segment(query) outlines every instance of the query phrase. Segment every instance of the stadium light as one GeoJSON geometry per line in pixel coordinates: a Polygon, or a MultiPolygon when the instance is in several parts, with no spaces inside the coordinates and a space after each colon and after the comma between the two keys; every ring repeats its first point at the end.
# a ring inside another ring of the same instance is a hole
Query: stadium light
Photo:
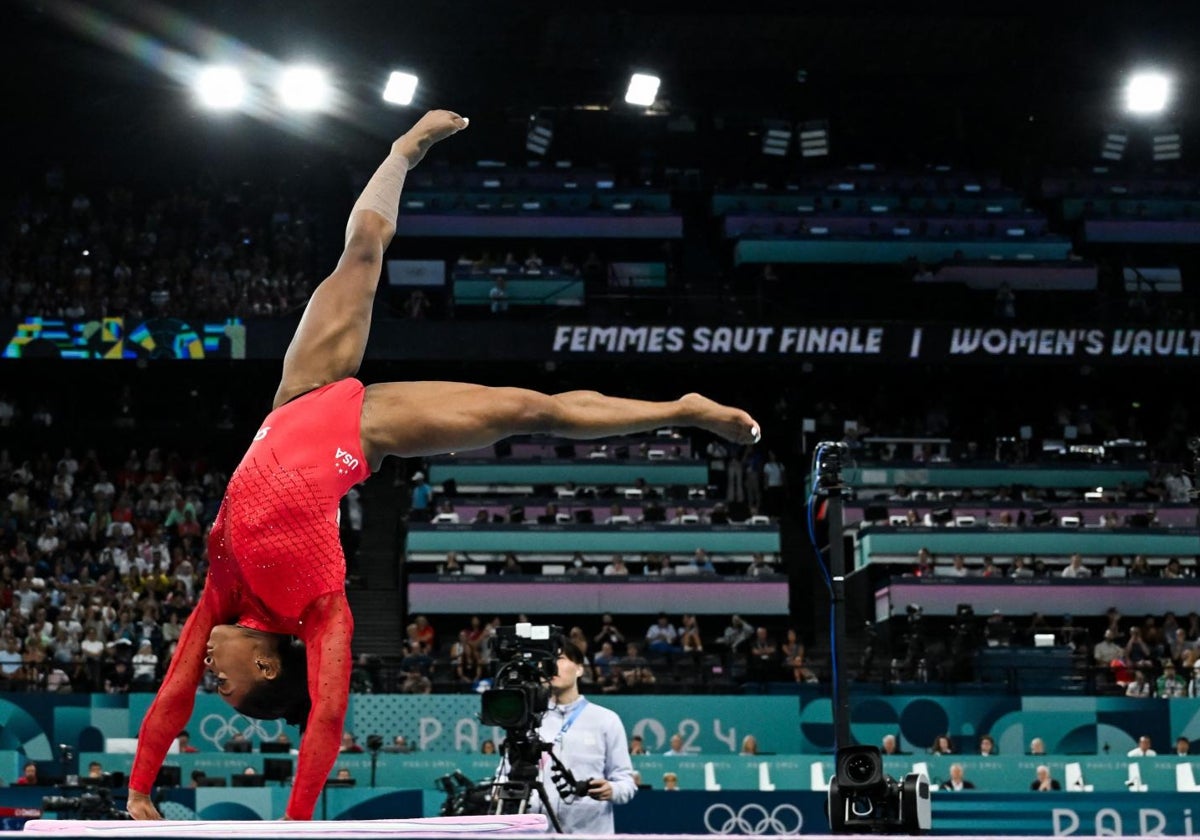
{"type": "Polygon", "coordinates": [[[554,126],[550,120],[543,118],[536,118],[531,121],[526,137],[526,150],[540,156],[544,156],[553,140],[554,132],[554,126]]]}
{"type": "Polygon", "coordinates": [[[238,107],[245,101],[246,87],[242,74],[235,68],[228,66],[212,66],[204,69],[198,74],[194,82],[195,91],[200,104],[207,108],[217,110],[230,110],[238,107]]]}
{"type": "Polygon", "coordinates": [[[806,158],[828,156],[830,151],[829,126],[827,120],[811,120],[800,124],[799,136],[801,157],[806,158]]]}
{"type": "Polygon", "coordinates": [[[792,140],[793,132],[791,123],[780,120],[765,120],[764,124],[762,144],[762,151],[763,155],[783,157],[787,154],[792,140]]]}
{"type": "Polygon", "coordinates": [[[418,83],[418,77],[409,73],[394,71],[390,75],[382,97],[385,102],[403,106],[409,105],[413,100],[418,83]]]}
{"type": "Polygon", "coordinates": [[[654,104],[660,84],[659,77],[647,74],[635,73],[631,77],[625,97],[625,101],[630,104],[646,107],[650,107],[654,104]]]}
{"type": "Polygon", "coordinates": [[[1130,77],[1125,88],[1125,108],[1130,114],[1147,115],[1161,114],[1167,108],[1171,92],[1171,81],[1169,77],[1159,72],[1137,72],[1130,77]]]}
{"type": "Polygon", "coordinates": [[[282,102],[287,108],[302,111],[314,111],[323,108],[330,100],[330,89],[326,75],[321,69],[311,66],[300,65],[287,68],[281,75],[279,81],[279,95],[282,102]]]}

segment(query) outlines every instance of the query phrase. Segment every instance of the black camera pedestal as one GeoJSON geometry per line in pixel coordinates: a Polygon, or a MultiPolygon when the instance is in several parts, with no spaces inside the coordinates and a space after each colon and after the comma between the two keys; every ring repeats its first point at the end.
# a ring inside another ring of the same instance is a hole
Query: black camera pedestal
{"type": "Polygon", "coordinates": [[[828,533],[832,626],[831,650],[833,671],[832,706],[836,754],[834,775],[830,780],[826,807],[832,833],[921,834],[931,828],[930,782],[923,774],[910,773],[900,782],[884,774],[882,757],[878,747],[854,745],[850,729],[851,719],[848,676],[843,657],[846,639],[845,602],[844,502],[841,470],[850,450],[844,443],[824,442],[816,447],[813,495],[826,498],[826,518],[828,533]]]}

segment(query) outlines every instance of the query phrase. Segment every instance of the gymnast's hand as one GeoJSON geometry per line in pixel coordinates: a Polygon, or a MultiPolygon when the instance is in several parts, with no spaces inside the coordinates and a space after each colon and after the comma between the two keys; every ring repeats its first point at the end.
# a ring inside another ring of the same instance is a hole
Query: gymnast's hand
{"type": "Polygon", "coordinates": [[[433,144],[466,128],[469,121],[453,112],[442,110],[434,110],[428,112],[408,131],[393,143],[392,150],[406,157],[410,169],[416,166],[433,144]]]}
{"type": "Polygon", "coordinates": [[[153,804],[149,795],[131,789],[128,794],[127,803],[127,809],[133,820],[163,820],[162,816],[153,804]]]}

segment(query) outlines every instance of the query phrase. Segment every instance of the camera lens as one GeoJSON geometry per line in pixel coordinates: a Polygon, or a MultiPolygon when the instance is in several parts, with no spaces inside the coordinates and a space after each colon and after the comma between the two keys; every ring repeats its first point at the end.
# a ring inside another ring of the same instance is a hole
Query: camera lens
{"type": "Polygon", "coordinates": [[[854,755],[849,758],[845,765],[845,771],[847,776],[853,781],[861,784],[869,782],[873,778],[875,771],[875,764],[868,755],[854,755]]]}

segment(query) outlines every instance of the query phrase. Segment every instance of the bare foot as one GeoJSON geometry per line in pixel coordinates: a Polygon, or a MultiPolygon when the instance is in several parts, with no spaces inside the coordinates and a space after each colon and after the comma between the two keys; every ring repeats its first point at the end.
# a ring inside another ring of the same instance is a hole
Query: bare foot
{"type": "Polygon", "coordinates": [[[403,155],[408,161],[409,169],[415,167],[422,159],[433,144],[466,128],[469,121],[453,112],[442,110],[428,111],[412,128],[393,143],[393,151],[403,155]]]}
{"type": "Polygon", "coordinates": [[[759,425],[747,412],[720,404],[697,393],[684,395],[680,401],[686,410],[688,419],[691,424],[713,432],[733,442],[744,444],[757,443],[761,437],[761,430],[759,425]]]}

